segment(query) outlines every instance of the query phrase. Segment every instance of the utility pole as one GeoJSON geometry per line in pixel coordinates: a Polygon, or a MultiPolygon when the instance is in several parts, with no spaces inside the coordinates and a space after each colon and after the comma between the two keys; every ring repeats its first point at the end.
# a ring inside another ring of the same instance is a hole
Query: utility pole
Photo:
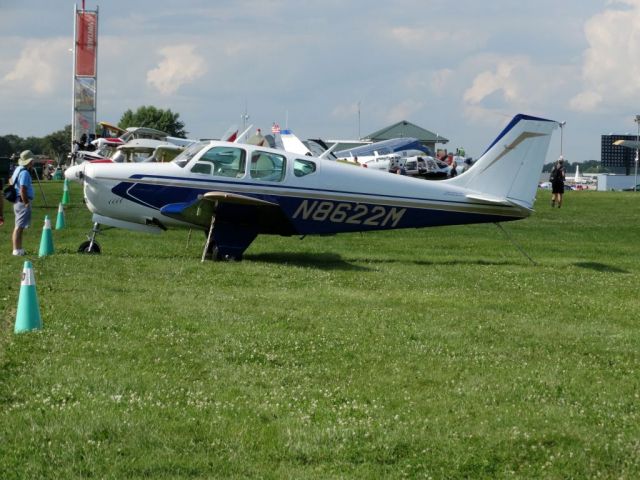
{"type": "Polygon", "coordinates": [[[358,116],[358,140],[362,139],[361,138],[361,127],[360,129],[361,123],[361,108],[360,110],[361,103],[359,100],[357,104],[358,116]]]}
{"type": "Polygon", "coordinates": [[[245,109],[243,114],[241,114],[241,119],[243,123],[243,127],[242,131],[244,131],[246,128],[246,124],[248,120],[250,117],[248,114],[248,107],[246,99],[245,101],[245,109]]]}
{"type": "Polygon", "coordinates": [[[561,121],[563,122],[558,122],[558,124],[560,128],[561,135],[560,152],[560,158],[564,159],[563,154],[563,131],[565,124],[566,126],[566,121],[561,121]]]}
{"type": "Polygon", "coordinates": [[[635,160],[635,175],[634,188],[634,192],[637,192],[638,178],[638,166],[640,154],[640,115],[636,115],[634,121],[637,123],[638,127],[637,140],[638,144],[636,149],[635,160]]]}

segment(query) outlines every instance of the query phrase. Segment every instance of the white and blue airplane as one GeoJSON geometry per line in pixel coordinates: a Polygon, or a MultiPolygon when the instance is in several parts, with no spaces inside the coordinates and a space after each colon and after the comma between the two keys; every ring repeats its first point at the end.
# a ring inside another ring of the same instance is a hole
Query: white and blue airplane
{"type": "Polygon", "coordinates": [[[200,229],[208,233],[202,260],[208,255],[217,260],[239,260],[258,234],[273,234],[286,236],[336,233],[510,221],[525,218],[532,213],[539,178],[556,121],[519,114],[515,116],[472,167],[457,177],[437,182],[431,182],[260,146],[219,141],[198,142],[188,147],[170,163],[140,163],[118,164],[84,163],[66,171],[66,178],[83,181],[86,205],[93,214],[94,229],[90,239],[79,247],[81,252],[100,252],[95,236],[102,225],[155,233],[174,227],[200,229]]]}

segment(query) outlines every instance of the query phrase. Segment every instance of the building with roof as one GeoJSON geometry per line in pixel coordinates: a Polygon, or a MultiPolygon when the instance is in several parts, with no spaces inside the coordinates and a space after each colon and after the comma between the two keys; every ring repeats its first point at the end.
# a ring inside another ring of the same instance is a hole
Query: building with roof
{"type": "Polygon", "coordinates": [[[445,144],[449,142],[448,139],[421,127],[405,120],[402,120],[365,136],[359,140],[328,140],[327,143],[330,146],[337,143],[335,151],[340,151],[375,142],[397,138],[409,137],[416,138],[425,146],[433,152],[437,152],[436,144],[445,144]]]}

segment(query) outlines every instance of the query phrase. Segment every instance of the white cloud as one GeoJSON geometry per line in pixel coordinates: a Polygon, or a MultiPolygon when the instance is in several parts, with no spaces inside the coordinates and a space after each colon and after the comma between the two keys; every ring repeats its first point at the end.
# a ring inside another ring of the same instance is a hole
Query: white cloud
{"type": "Polygon", "coordinates": [[[184,44],[162,48],[157,51],[164,57],[157,67],[147,72],[147,83],[155,87],[161,94],[166,95],[172,94],[183,85],[190,83],[204,74],[206,70],[204,58],[194,52],[196,45],[184,44]]]}
{"type": "Polygon", "coordinates": [[[359,107],[358,102],[338,105],[332,110],[331,114],[333,117],[341,119],[352,118],[358,113],[359,107]]]}
{"type": "Polygon", "coordinates": [[[68,39],[58,38],[28,41],[21,51],[18,59],[9,72],[4,75],[0,81],[1,86],[27,94],[47,95],[56,91],[62,78],[66,75],[70,77],[71,54],[68,50],[71,43],[68,39]]]}
{"type": "Polygon", "coordinates": [[[464,28],[446,29],[433,28],[424,24],[417,27],[403,26],[392,27],[386,32],[386,37],[393,42],[403,47],[408,50],[413,50],[419,52],[424,55],[436,54],[446,52],[448,56],[476,50],[487,42],[488,35],[476,29],[471,29],[465,30],[464,28]]]}
{"type": "Polygon", "coordinates": [[[471,87],[465,91],[463,99],[466,103],[474,105],[480,103],[487,97],[496,92],[500,92],[506,101],[513,102],[520,102],[521,96],[518,80],[515,71],[526,66],[528,60],[521,58],[505,58],[499,61],[494,71],[484,71],[476,76],[471,87]]]}
{"type": "Polygon", "coordinates": [[[396,122],[402,120],[410,119],[413,114],[421,110],[424,106],[423,102],[408,99],[394,105],[394,107],[387,113],[386,117],[386,121],[391,122],[396,122]]]}
{"type": "Polygon", "coordinates": [[[433,73],[431,77],[431,81],[430,85],[432,90],[437,94],[442,94],[450,83],[454,75],[454,70],[446,68],[437,71],[433,73]]]}
{"type": "Polygon", "coordinates": [[[602,103],[603,97],[599,93],[592,91],[584,91],[574,96],[570,101],[570,106],[573,110],[582,111],[591,111],[598,107],[602,103]]]}
{"type": "Polygon", "coordinates": [[[612,7],[594,16],[587,21],[584,29],[589,48],[584,52],[582,70],[583,90],[571,99],[570,108],[579,111],[592,111],[604,104],[613,107],[620,107],[636,101],[640,92],[640,84],[637,80],[640,76],[640,65],[637,60],[640,56],[640,0],[617,0],[609,2],[612,7]],[[623,8],[612,8],[616,5],[625,7],[623,8]]]}
{"type": "Polygon", "coordinates": [[[506,115],[511,116],[514,111],[535,114],[542,109],[544,114],[548,114],[551,105],[566,102],[566,88],[570,88],[576,75],[575,67],[534,63],[528,56],[509,56],[487,55],[473,59],[470,65],[465,65],[463,69],[475,72],[471,86],[463,92],[463,107],[467,118],[478,120],[487,114],[506,115]]]}

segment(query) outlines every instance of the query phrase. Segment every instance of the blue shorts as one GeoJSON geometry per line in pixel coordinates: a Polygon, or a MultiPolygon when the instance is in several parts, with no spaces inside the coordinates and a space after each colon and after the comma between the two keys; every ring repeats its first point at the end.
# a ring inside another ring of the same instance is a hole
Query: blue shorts
{"type": "Polygon", "coordinates": [[[27,206],[23,203],[19,201],[14,203],[15,226],[21,228],[28,228],[31,222],[32,212],[31,203],[27,206]]]}

